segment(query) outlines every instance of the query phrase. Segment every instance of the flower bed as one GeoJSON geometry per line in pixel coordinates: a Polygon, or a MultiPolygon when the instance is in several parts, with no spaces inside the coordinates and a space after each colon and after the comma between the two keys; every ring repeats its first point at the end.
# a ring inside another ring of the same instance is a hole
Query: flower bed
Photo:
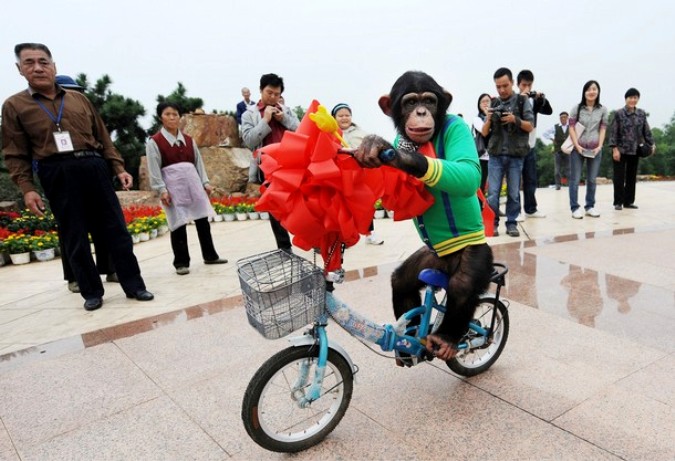
{"type": "MultiPolygon", "coordinates": [[[[59,247],[59,243],[56,223],[52,213],[47,210],[44,217],[39,217],[33,214],[27,209],[20,212],[0,212],[0,255],[16,254],[59,247]]],[[[123,208],[123,214],[127,228],[134,241],[144,241],[162,235],[168,231],[166,216],[162,208],[158,206],[141,206],[135,205],[123,208]]],[[[214,209],[218,215],[234,215],[235,211],[250,212],[255,212],[256,198],[240,197],[211,198],[214,209]]],[[[5,261],[4,257],[0,261],[5,261]]]]}

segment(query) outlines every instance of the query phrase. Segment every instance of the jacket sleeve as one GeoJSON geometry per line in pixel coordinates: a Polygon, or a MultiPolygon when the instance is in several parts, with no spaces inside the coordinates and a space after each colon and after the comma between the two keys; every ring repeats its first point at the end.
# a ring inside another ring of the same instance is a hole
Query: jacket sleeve
{"type": "Polygon", "coordinates": [[[284,107],[284,117],[281,123],[290,131],[296,131],[300,123],[297,117],[293,111],[288,107],[284,107]]]}
{"type": "Polygon", "coordinates": [[[544,115],[550,115],[554,112],[548,100],[544,97],[536,99],[535,98],[534,111],[537,113],[544,115]]]}
{"type": "Polygon", "coordinates": [[[32,148],[27,134],[22,128],[19,116],[14,106],[10,101],[6,101],[2,107],[2,142],[5,165],[13,182],[18,186],[24,195],[28,192],[36,190],[33,178],[32,163],[32,148]]]}
{"type": "Polygon", "coordinates": [[[254,150],[262,145],[263,140],[271,131],[271,129],[266,121],[252,110],[247,110],[242,116],[242,136],[245,146],[252,150],[254,150]]]}
{"type": "Polygon", "coordinates": [[[619,146],[620,138],[620,132],[621,118],[618,111],[616,111],[609,131],[610,132],[608,146],[613,148],[619,146]]]}
{"type": "Polygon", "coordinates": [[[155,141],[151,137],[146,144],[146,156],[148,171],[150,179],[150,188],[161,194],[162,193],[167,191],[161,172],[161,155],[158,147],[155,141]]]}
{"type": "Polygon", "coordinates": [[[643,136],[648,144],[653,146],[655,143],[651,129],[645,115],[645,118],[643,128],[643,136]]]}
{"type": "Polygon", "coordinates": [[[444,142],[445,159],[428,159],[429,167],[426,174],[421,179],[429,188],[437,188],[453,196],[474,196],[480,185],[481,171],[474,140],[468,127],[465,123],[454,122],[450,125],[439,142],[444,142]]]}

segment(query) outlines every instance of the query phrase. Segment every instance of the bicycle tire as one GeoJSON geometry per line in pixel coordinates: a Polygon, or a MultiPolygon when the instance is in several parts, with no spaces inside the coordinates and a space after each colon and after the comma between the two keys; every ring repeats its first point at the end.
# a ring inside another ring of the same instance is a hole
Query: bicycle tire
{"type": "MultiPolygon", "coordinates": [[[[466,377],[474,376],[484,372],[496,362],[503,350],[507,341],[509,332],[509,320],[508,311],[505,305],[493,297],[486,297],[481,299],[474,316],[474,321],[484,328],[489,328],[491,319],[490,313],[496,305],[495,331],[492,336],[492,341],[485,345],[464,350],[460,350],[456,356],[446,362],[448,366],[453,372],[466,377]]],[[[466,335],[462,338],[462,342],[475,338],[477,334],[469,329],[466,335]]]]}
{"type": "Polygon", "coordinates": [[[299,393],[304,396],[304,391],[311,385],[318,360],[318,348],[314,346],[287,347],[266,361],[255,374],[248,385],[242,404],[242,419],[248,435],[260,446],[270,451],[291,453],[305,450],[321,442],[339,423],[346,412],[351,400],[353,389],[353,371],[343,356],[329,348],[327,364],[320,398],[313,402],[306,408],[300,408],[297,402],[299,393]],[[310,360],[309,378],[306,386],[294,394],[292,388],[299,373],[299,364],[306,360],[310,360]]]}

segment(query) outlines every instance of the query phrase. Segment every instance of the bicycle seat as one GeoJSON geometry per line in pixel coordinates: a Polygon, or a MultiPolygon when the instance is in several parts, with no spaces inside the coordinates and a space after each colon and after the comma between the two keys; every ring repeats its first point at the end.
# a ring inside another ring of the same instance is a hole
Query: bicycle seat
{"type": "Polygon", "coordinates": [[[448,275],[444,272],[436,269],[424,269],[418,274],[418,279],[428,285],[439,288],[445,289],[448,287],[449,279],[448,275]]]}

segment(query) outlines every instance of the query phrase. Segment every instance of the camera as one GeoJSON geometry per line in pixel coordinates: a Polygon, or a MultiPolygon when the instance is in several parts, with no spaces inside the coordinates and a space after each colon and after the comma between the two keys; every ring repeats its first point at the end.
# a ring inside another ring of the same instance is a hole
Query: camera
{"type": "Polygon", "coordinates": [[[509,105],[508,104],[500,103],[499,105],[493,108],[492,109],[492,113],[498,117],[500,118],[511,113],[511,109],[509,105]]]}
{"type": "MultiPolygon", "coordinates": [[[[531,91],[528,93],[528,97],[533,98],[537,98],[537,92],[535,91],[531,91]]],[[[539,96],[542,98],[544,98],[544,94],[543,93],[539,93],[539,96]]]]}

